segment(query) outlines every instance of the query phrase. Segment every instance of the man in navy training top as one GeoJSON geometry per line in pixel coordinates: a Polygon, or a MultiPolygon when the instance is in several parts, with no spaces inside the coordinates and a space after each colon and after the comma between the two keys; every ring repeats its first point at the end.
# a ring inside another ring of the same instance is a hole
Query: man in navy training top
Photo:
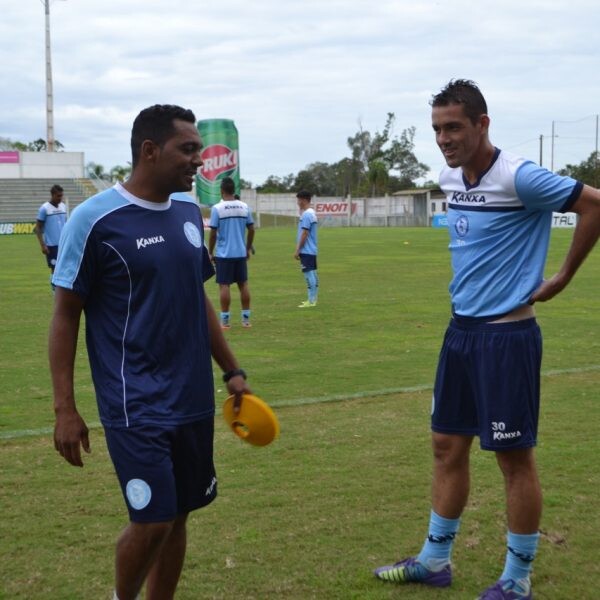
{"type": "MultiPolygon", "coordinates": [[[[40,245],[41,251],[45,256],[48,266],[51,271],[51,278],[55,268],[58,251],[58,244],[62,230],[66,222],[67,216],[66,206],[63,201],[64,191],[61,185],[56,184],[50,189],[51,196],[50,200],[41,205],[38,211],[35,232],[40,245]]],[[[51,283],[53,290],[55,286],[51,283]]]]}
{"type": "Polygon", "coordinates": [[[203,282],[215,274],[203,241],[203,225],[199,207],[188,193],[201,162],[202,142],[196,129],[194,113],[177,106],[156,105],[141,111],[134,121],[131,135],[132,171],[129,180],[92,197],[76,208],[63,230],[55,273],[56,297],[49,342],[49,355],[54,390],[55,426],[54,441],[56,450],[72,465],[82,467],[81,448],[90,453],[89,430],[76,408],[73,380],[74,363],[81,312],[85,311],[87,347],[101,422],[131,520],[116,544],[115,599],[134,600],[146,581],[146,599],[173,599],[183,564],[186,547],[186,520],[189,512],[211,503],[218,491],[213,459],[214,394],[211,355],[226,374],[222,375],[229,393],[236,395],[236,411],[240,405],[246,377],[224,339],[216,314],[205,293],[203,282]]]}
{"type": "Polygon", "coordinates": [[[306,190],[302,190],[297,193],[297,203],[300,213],[300,219],[298,225],[294,258],[300,261],[301,269],[307,285],[308,293],[308,298],[299,305],[300,308],[316,307],[318,294],[317,253],[318,255],[317,236],[317,219],[316,214],[311,205],[312,194],[306,190]]]}
{"type": "Polygon", "coordinates": [[[236,283],[240,292],[241,306],[241,320],[242,326],[247,328],[251,327],[250,314],[250,293],[248,283],[247,261],[250,259],[255,231],[251,212],[247,204],[235,197],[235,184],[232,178],[226,176],[221,183],[222,200],[211,208],[210,225],[211,230],[209,240],[208,250],[216,265],[216,280],[219,285],[219,293],[221,312],[221,328],[230,329],[230,305],[231,301],[230,284],[236,283]]]}
{"type": "Polygon", "coordinates": [[[469,453],[474,436],[479,436],[481,449],[493,451],[504,478],[508,527],[505,566],[497,581],[478,597],[489,600],[519,600],[532,598],[530,574],[539,539],[542,497],[534,456],[538,426],[542,340],[532,304],[550,300],[566,287],[600,236],[600,191],[572,179],[556,175],[524,159],[493,147],[488,136],[490,122],[486,103],[478,87],[472,81],[458,80],[452,81],[432,99],[432,121],[437,143],[447,163],[440,175],[440,185],[448,200],[448,221],[453,273],[450,289],[453,314],[441,349],[434,390],[431,423],[434,461],[429,534],[419,555],[376,570],[374,575],[386,581],[417,582],[441,587],[451,585],[451,550],[469,494],[469,453]],[[578,213],[578,220],[569,250],[559,271],[547,280],[543,278],[553,211],[578,213]]]}

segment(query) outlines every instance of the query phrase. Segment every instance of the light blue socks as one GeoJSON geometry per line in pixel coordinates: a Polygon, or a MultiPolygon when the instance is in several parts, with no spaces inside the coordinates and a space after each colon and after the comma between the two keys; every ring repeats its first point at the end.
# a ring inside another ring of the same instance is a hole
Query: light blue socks
{"type": "Polygon", "coordinates": [[[308,301],[312,303],[316,303],[317,299],[318,289],[318,278],[316,270],[311,270],[303,273],[305,279],[307,283],[308,291],[308,301]]]}
{"type": "Polygon", "coordinates": [[[460,518],[454,519],[448,519],[440,516],[432,510],[430,517],[429,534],[417,559],[422,564],[431,571],[438,571],[450,562],[452,549],[455,537],[459,529],[460,522],[460,518]]]}
{"type": "Polygon", "coordinates": [[[501,581],[511,579],[516,581],[529,578],[532,566],[536,553],[540,536],[539,532],[532,534],[515,534],[509,531],[507,532],[507,549],[506,560],[504,570],[500,578],[501,581]]]}

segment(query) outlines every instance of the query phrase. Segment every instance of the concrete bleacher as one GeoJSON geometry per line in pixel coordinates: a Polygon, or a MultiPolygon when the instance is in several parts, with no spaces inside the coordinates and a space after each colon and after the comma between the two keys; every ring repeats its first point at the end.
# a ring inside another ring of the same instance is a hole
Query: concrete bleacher
{"type": "Polygon", "coordinates": [[[64,200],[69,210],[73,210],[78,204],[98,191],[92,180],[85,178],[78,179],[6,178],[0,178],[0,222],[30,222],[35,221],[39,207],[46,201],[50,200],[50,189],[55,184],[61,185],[64,190],[64,200]]]}

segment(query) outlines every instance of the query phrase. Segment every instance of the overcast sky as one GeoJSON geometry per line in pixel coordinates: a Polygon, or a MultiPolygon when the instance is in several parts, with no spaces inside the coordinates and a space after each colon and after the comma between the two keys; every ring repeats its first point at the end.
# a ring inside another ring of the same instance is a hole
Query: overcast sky
{"type": "MultiPolygon", "coordinates": [[[[430,177],[435,180],[443,162],[431,132],[429,98],[451,78],[475,79],[486,97],[491,118],[491,140],[500,147],[539,161],[539,136],[544,134],[543,165],[550,168],[552,124],[555,120],[554,168],[583,161],[596,147],[596,116],[600,111],[600,46],[598,42],[599,0],[491,0],[300,0],[52,0],[50,11],[54,94],[54,136],[70,151],[84,151],[86,161],[100,163],[107,169],[130,161],[129,139],[132,120],[141,109],[154,103],[174,103],[192,109],[198,119],[231,118],[239,129],[241,177],[258,185],[270,174],[281,176],[297,172],[313,161],[335,162],[350,154],[345,141],[361,127],[372,132],[383,128],[388,111],[396,113],[396,133],[415,125],[415,155],[431,169],[430,177]]],[[[0,0],[0,38],[2,46],[0,65],[0,136],[26,142],[46,136],[44,11],[43,0],[0,0]]]]}

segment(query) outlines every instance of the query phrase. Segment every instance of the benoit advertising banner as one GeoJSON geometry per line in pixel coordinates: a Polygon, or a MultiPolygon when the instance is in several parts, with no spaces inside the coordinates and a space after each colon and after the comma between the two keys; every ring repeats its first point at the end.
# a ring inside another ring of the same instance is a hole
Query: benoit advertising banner
{"type": "MultiPolygon", "coordinates": [[[[322,201],[316,200],[314,207],[316,213],[318,217],[343,216],[347,216],[349,205],[347,201],[322,201]]],[[[353,202],[351,208],[352,214],[356,214],[357,203],[353,202]]]]}

